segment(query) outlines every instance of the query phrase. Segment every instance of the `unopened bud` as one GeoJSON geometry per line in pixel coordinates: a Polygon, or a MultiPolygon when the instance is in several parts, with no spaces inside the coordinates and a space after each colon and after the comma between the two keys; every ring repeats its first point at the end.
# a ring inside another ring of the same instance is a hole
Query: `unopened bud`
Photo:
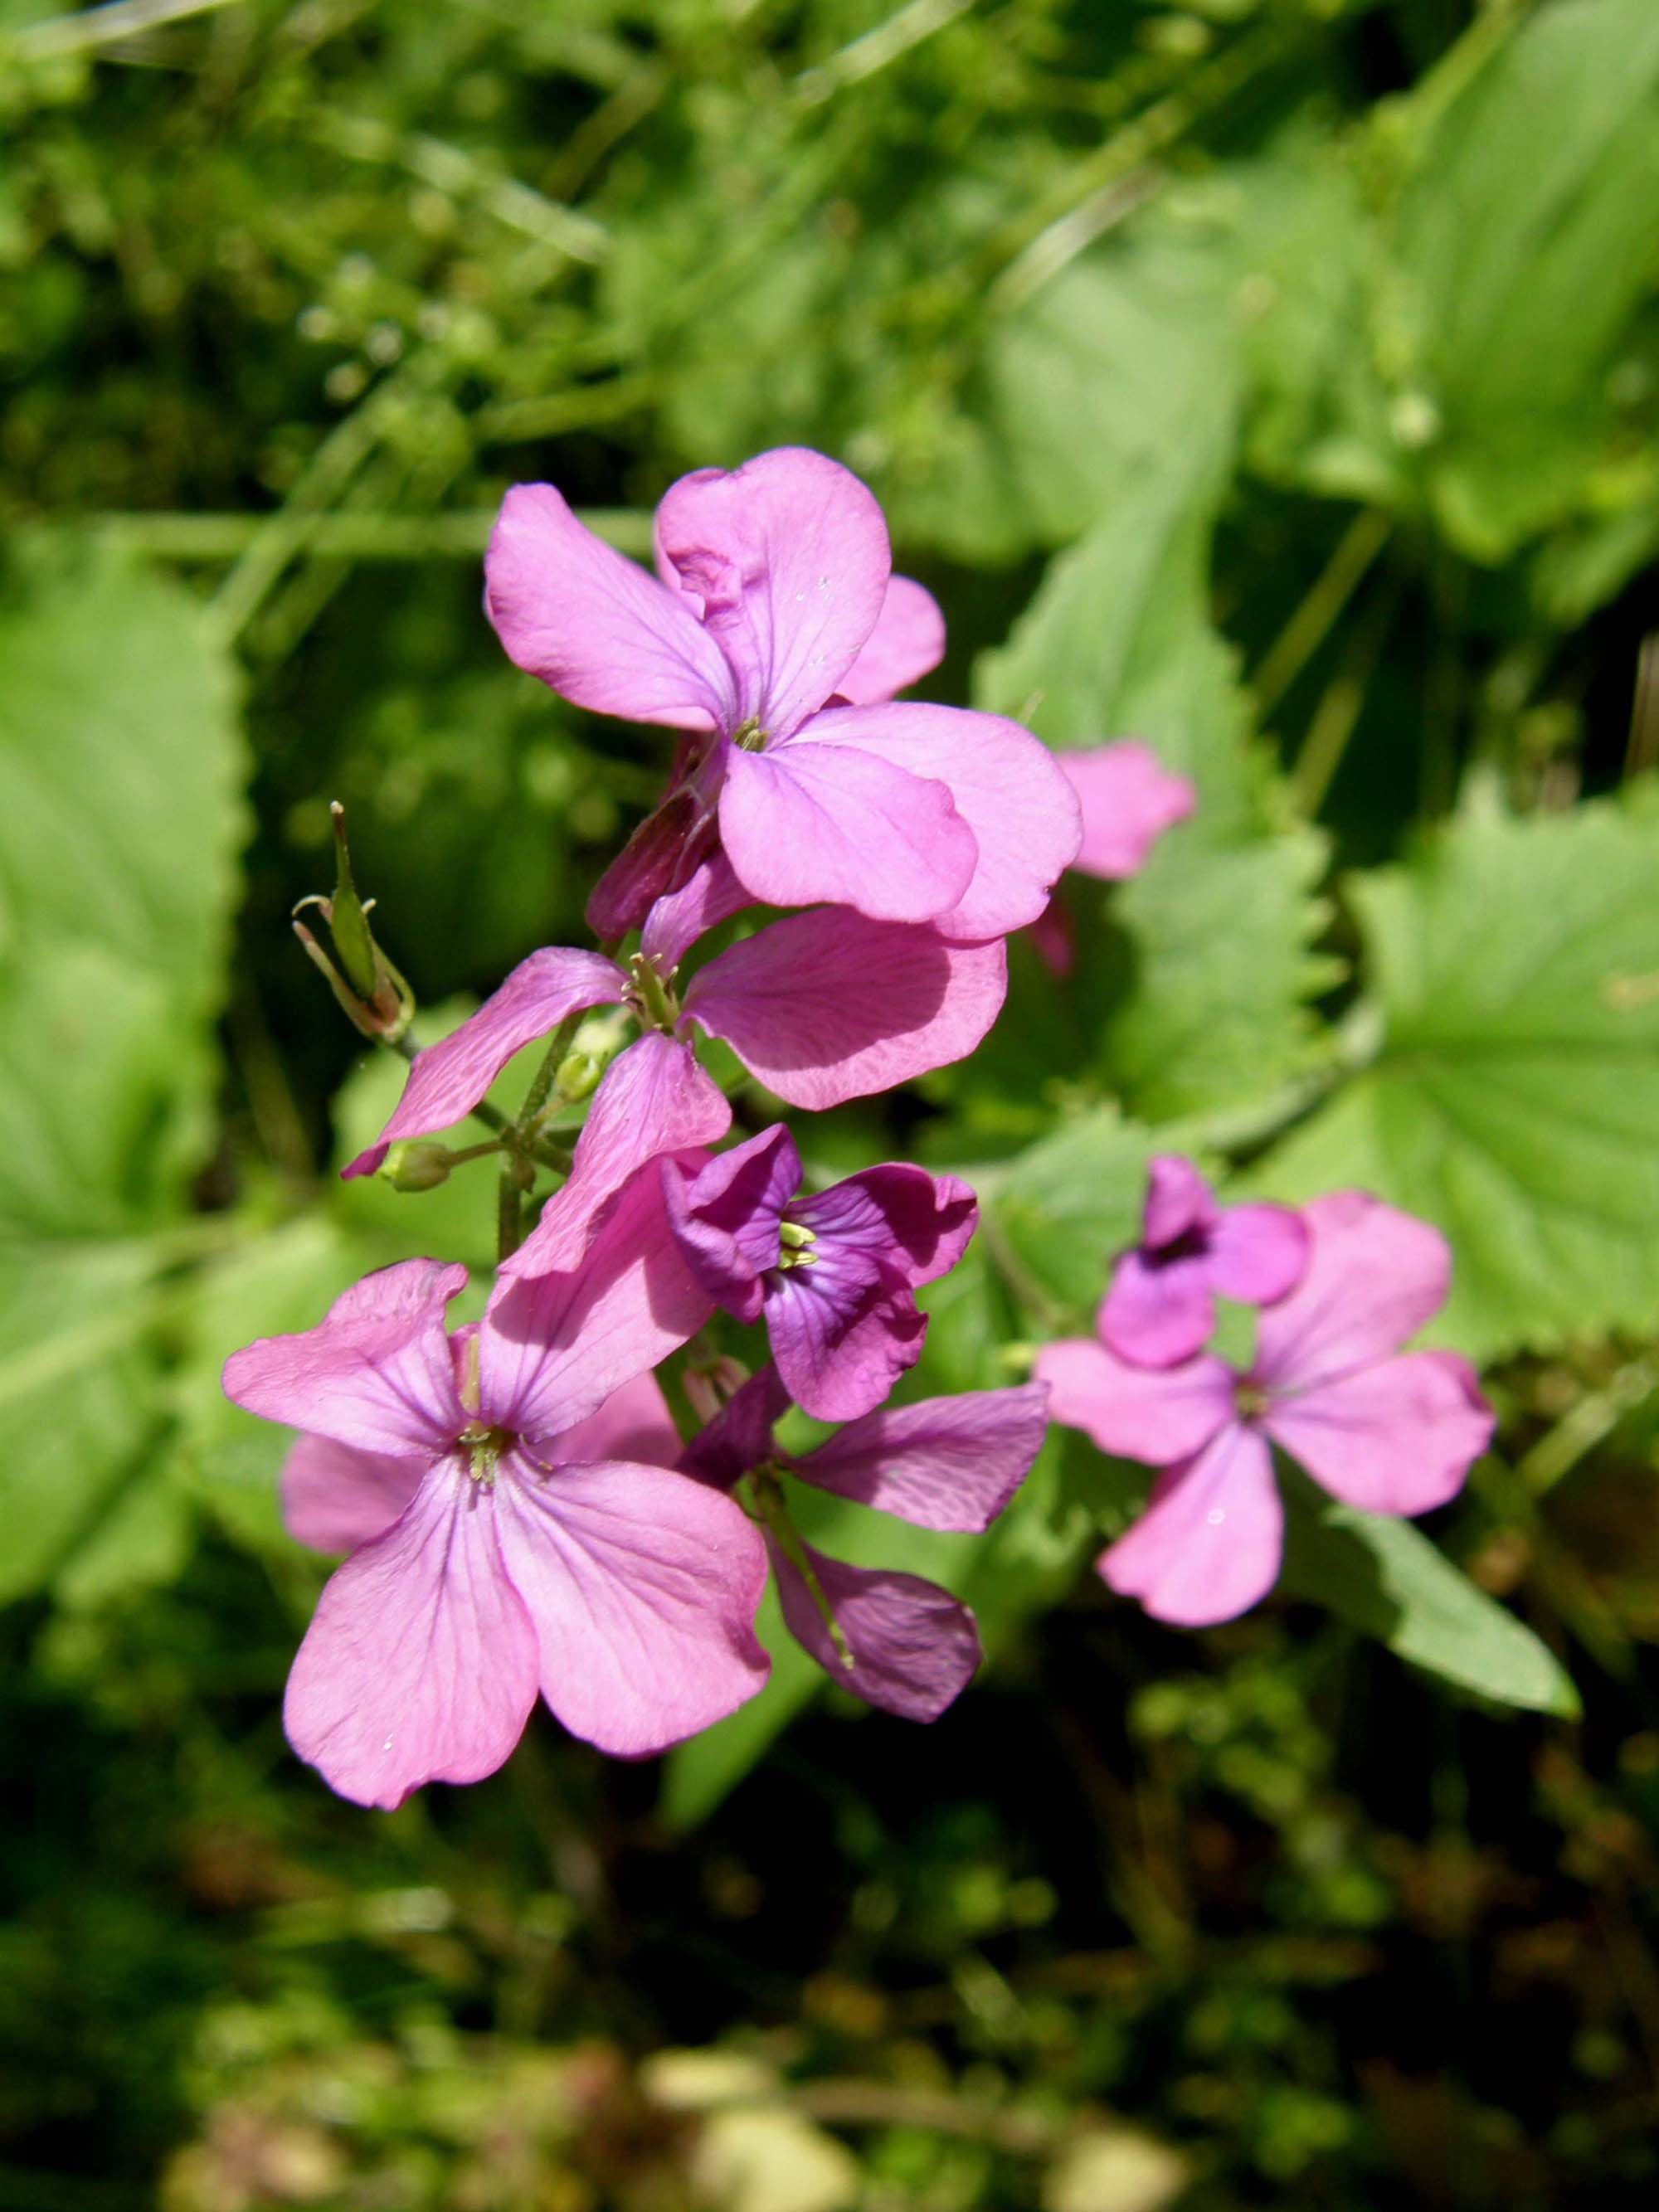
{"type": "Polygon", "coordinates": [[[377,1173],[393,1188],[404,1193],[422,1192],[440,1187],[449,1178],[453,1164],[452,1156],[445,1146],[425,1140],[402,1140],[392,1143],[377,1173]]]}
{"type": "Polygon", "coordinates": [[[560,1098],[568,1103],[576,1103],[589,1097],[597,1088],[605,1070],[606,1060],[591,1053],[579,1049],[569,1053],[560,1064],[555,1080],[555,1087],[560,1098]]]}
{"type": "Polygon", "coordinates": [[[374,902],[360,900],[352,874],[343,808],[337,801],[331,807],[337,848],[337,884],[331,897],[314,895],[299,902],[293,927],[308,957],[325,975],[339,1005],[362,1035],[394,1043],[406,1033],[416,1008],[410,988],[375,941],[368,919],[374,902]],[[329,927],[337,967],[297,916],[305,907],[316,907],[329,927]]]}

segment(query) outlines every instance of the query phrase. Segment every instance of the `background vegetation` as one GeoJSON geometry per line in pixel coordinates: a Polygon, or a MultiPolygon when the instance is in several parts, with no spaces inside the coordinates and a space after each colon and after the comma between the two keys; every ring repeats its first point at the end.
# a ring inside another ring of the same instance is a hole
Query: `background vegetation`
{"type": "Polygon", "coordinates": [[[1648,2203],[1659,2166],[1659,706],[1642,642],[1659,506],[1659,9],[1620,0],[130,0],[84,18],[0,2],[0,1267],[6,1929],[0,1936],[0,2206],[222,2212],[287,2203],[469,2212],[908,2212],[1648,2203]],[[606,1765],[542,1717],[505,1775],[374,1817],[336,1802],[283,1744],[279,1689],[321,1571],[281,1534],[272,1487],[283,1441],[222,1402],[219,1363],[252,1334],[303,1326],[357,1273],[421,1249],[490,1258],[489,1180],[414,1200],[332,1177],[388,1108],[399,1071],[364,1060],[287,933],[290,904],[329,883],[327,799],[343,799],[386,941],[421,994],[428,1036],[536,944],[579,940],[586,889],[660,780],[658,739],[571,711],[507,665],[478,611],[478,553],[506,483],[550,477],[629,551],[675,473],[794,440],[865,474],[952,629],[938,695],[1023,712],[1057,744],[1139,733],[1199,782],[1202,807],[1132,885],[1077,896],[1078,977],[1060,988],[1023,954],[1005,1019],[969,1066],[812,1127],[821,1165],[908,1152],[969,1168],[988,1209],[972,1262],[943,1287],[920,1388],[982,1386],[1089,1310],[1152,1150],[1180,1146],[1283,1196],[1360,1182],[1448,1229],[1460,1277],[1440,1337],[1482,1359],[1504,1425],[1465,1498],[1419,1537],[1297,1503],[1285,1597],[1224,1631],[1177,1636],[1108,1599],[1085,1565],[1145,1480],[1056,1438],[1009,1520],[983,1544],[883,1528],[980,1606],[994,1664],[931,1730],[866,1716],[784,1660],[765,1698],[660,1768],[606,1765]]]}

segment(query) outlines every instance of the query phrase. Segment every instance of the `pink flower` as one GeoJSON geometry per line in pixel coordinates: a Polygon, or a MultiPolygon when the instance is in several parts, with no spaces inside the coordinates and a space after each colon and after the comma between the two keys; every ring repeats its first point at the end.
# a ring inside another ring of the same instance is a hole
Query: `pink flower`
{"type": "Polygon", "coordinates": [[[1400,1349],[1443,1305],[1449,1285],[1450,1251],[1434,1228],[1358,1191],[1327,1195],[1302,1210],[1310,1239],[1308,1267],[1297,1289],[1261,1316],[1255,1360],[1248,1375],[1207,1354],[1164,1370],[1130,1366],[1095,1340],[1059,1341],[1041,1352],[1036,1371],[1051,1387],[1054,1419],[1085,1431],[1102,1449],[1162,1468],[1142,1518],[1097,1563],[1114,1590],[1139,1597],[1155,1617],[1188,1626],[1228,1620],[1257,1602],[1277,1580],[1282,1551],[1282,1511],[1268,1447],[1277,1443],[1335,1497],[1367,1511],[1415,1516],[1443,1504],[1456,1492],[1491,1437],[1493,1420],[1468,1362],[1450,1352],[1400,1349]]]}
{"type": "MultiPolygon", "coordinates": [[[[722,952],[696,973],[673,1016],[673,1049],[683,1096],[698,1102],[709,1126],[696,1141],[712,1141],[729,1123],[729,1109],[711,1080],[696,1065],[690,1037],[695,1026],[726,1042],[758,1079],[792,1104],[814,1111],[887,1089],[971,1053],[994,1022],[1006,994],[1006,951],[1000,940],[968,945],[950,941],[928,927],[878,922],[843,908],[787,915],[722,952]]],[[[519,1049],[553,1030],[568,1014],[599,1004],[639,1004],[637,979],[598,952],[550,947],[532,954],[457,1031],[417,1054],[399,1103],[378,1140],[343,1170],[348,1178],[374,1171],[392,1142],[447,1128],[467,1115],[519,1049]]],[[[665,984],[696,915],[687,920],[686,902],[699,902],[701,914],[719,909],[703,893],[713,880],[712,870],[660,906],[665,918],[658,933],[648,925],[641,957],[665,984]]],[[[616,1081],[637,1043],[609,1069],[599,1093],[616,1081]]]]}
{"type": "Polygon", "coordinates": [[[1174,1366],[1199,1351],[1214,1331],[1216,1295],[1257,1305],[1270,1305],[1292,1290],[1307,1265],[1309,1235],[1303,1219],[1290,1208],[1258,1203],[1220,1209],[1198,1170],[1180,1156],[1160,1155],[1151,1159],[1141,1243],[1118,1261],[1097,1322],[1101,1339],[1119,1357],[1139,1365],[1174,1366]]]}
{"type": "MultiPolygon", "coordinates": [[[[1152,749],[1137,740],[1124,739],[1091,750],[1062,753],[1056,758],[1080,801],[1083,840],[1071,866],[1079,872],[1111,882],[1139,873],[1159,836],[1195,811],[1198,792],[1188,780],[1165,771],[1152,749]]],[[[1032,927],[1032,938],[1040,957],[1055,975],[1069,974],[1075,953],[1069,917],[1057,900],[1050,902],[1032,927]]]]}
{"type": "MultiPolygon", "coordinates": [[[[1037,1455],[1047,1427],[1047,1392],[1039,1385],[966,1394],[866,1414],[803,1458],[781,1452],[772,1432],[790,1400],[775,1366],[752,1377],[687,1450],[681,1463],[688,1472],[724,1490],[756,1470],[781,1503],[781,1473],[930,1529],[981,1532],[1004,1510],[1037,1455]]],[[[975,1673],[982,1653],[971,1611],[940,1587],[911,1574],[860,1568],[823,1555],[771,1517],[766,1535],[786,1623],[794,1638],[839,1683],[871,1704],[906,1719],[933,1720],[949,1705],[975,1673]]]]}
{"type": "Polygon", "coordinates": [[[932,705],[886,703],[886,694],[932,665],[942,641],[937,609],[919,586],[891,577],[888,537],[878,504],[856,477],[818,453],[787,447],[764,453],[734,471],[696,471],[670,487],[655,519],[661,579],[648,575],[586,530],[550,485],[519,486],[507,495],[486,558],[487,608],[510,658],[575,703],[596,711],[690,731],[667,800],[636,836],[597,900],[593,924],[607,939],[638,925],[652,899],[677,886],[718,840],[749,896],[775,907],[836,904],[884,922],[933,922],[946,939],[980,942],[1033,921],[1079,842],[1078,805],[1051,755],[1030,733],[1001,717],[932,705]]]}
{"type": "Polygon", "coordinates": [[[465,1267],[413,1260],[369,1276],[343,1296],[315,1329],[255,1343],[227,1363],[226,1393],[250,1411],[302,1430],[284,1474],[286,1508],[301,1540],[351,1553],[327,1583],[290,1675],[283,1712],[290,1743],[343,1796],[390,1809],[427,1781],[477,1781],[509,1757],[539,1692],[569,1730],[619,1757],[655,1753],[729,1713],[762,1686],[769,1664],[751,1629],[765,1575],[764,1546],[737,1505],[670,1468],[674,1441],[647,1370],[685,1340],[709,1311],[665,1228],[656,1176],[645,1175],[619,1194],[574,1271],[501,1279],[477,1327],[447,1333],[444,1308],[467,1282],[465,1267]]]}
{"type": "Polygon", "coordinates": [[[817,1419],[842,1419],[872,1412],[921,1355],[927,1324],[915,1304],[915,1289],[947,1272],[960,1258],[977,1224],[977,1204],[971,1189],[954,1177],[935,1178],[913,1164],[888,1164],[866,1170],[811,1198],[797,1199],[804,1171],[789,1130],[779,1123],[690,1172],[670,1158],[661,1167],[668,1214],[691,1273],[713,1299],[744,1322],[766,1318],[774,1360],[790,1396],[817,1419]]]}

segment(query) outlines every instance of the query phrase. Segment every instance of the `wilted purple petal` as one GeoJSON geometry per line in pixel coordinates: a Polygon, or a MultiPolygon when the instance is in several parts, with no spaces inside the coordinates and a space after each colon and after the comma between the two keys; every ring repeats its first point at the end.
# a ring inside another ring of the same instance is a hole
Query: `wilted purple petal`
{"type": "Polygon", "coordinates": [[[495,1771],[513,1752],[535,1699],[538,1650],[530,1620],[500,1563],[492,1494],[470,1480],[458,1455],[434,1465],[404,1515],[385,1533],[353,1553],[327,1583],[289,1675],[284,1705],[286,1734],[300,1758],[318,1767],[334,1790],[356,1802],[392,1810],[426,1782],[474,1782],[495,1771]]]}
{"type": "Polygon", "coordinates": [[[1396,1356],[1323,1382],[1302,1395],[1273,1401],[1261,1422],[1267,1432],[1333,1494],[1364,1510],[1403,1515],[1421,1514],[1445,1503],[1462,1488],[1470,1468],[1490,1442],[1495,1421],[1468,1362],[1449,1352],[1423,1352],[1396,1356]]]}
{"type": "Polygon", "coordinates": [[[837,1682],[871,1705],[905,1719],[931,1722],[944,1711],[971,1680],[983,1656],[972,1613],[938,1585],[908,1574],[863,1569],[831,1559],[803,1544],[802,1548],[854,1658],[851,1668],[842,1659],[812,1595],[798,1570],[776,1542],[768,1540],[784,1618],[792,1635],[837,1682]]]}
{"type": "Polygon", "coordinates": [[[319,1326],[302,1334],[261,1340],[230,1357],[223,1373],[223,1389],[233,1401],[258,1415],[363,1451],[407,1456],[443,1451],[462,1423],[445,1323],[445,1309],[468,1282],[465,1267],[413,1259],[371,1274],[342,1294],[319,1326]]]}
{"type": "Polygon", "coordinates": [[[478,1103],[514,1055],[533,1040],[550,1033],[569,1014],[596,1005],[621,1003],[626,979],[616,964],[594,951],[547,947],[529,956],[483,1006],[447,1037],[420,1051],[411,1067],[402,1097],[378,1140],[342,1170],[347,1180],[375,1171],[394,1140],[424,1135],[451,1127],[478,1103]]]}
{"type": "Polygon", "coordinates": [[[925,927],[876,922],[845,909],[831,908],[784,918],[720,954],[693,979],[684,1001],[686,1017],[729,1043],[755,1075],[792,1105],[815,1111],[883,1091],[968,1055],[979,1044],[1000,1012],[1007,984],[1003,942],[974,945],[951,945],[925,927]]]}
{"type": "Polygon", "coordinates": [[[769,1362],[744,1383],[732,1399],[687,1446],[679,1462],[684,1471],[721,1488],[730,1488],[742,1475],[771,1460],[776,1455],[772,1431],[791,1401],[775,1366],[769,1362]]]}
{"type": "Polygon", "coordinates": [[[933,1399],[874,1412],[846,1425],[836,1436],[802,1459],[787,1462],[795,1475],[819,1488],[890,1513],[918,1526],[941,1530],[982,1531],[1002,1511],[1036,1460],[1048,1425],[1048,1390],[1040,1383],[933,1399]]]}
{"type": "Polygon", "coordinates": [[[880,507],[859,478],[826,457],[810,449],[786,447],[763,453],[734,471],[699,470],[672,484],[658,507],[654,533],[659,556],[702,604],[702,621],[737,675],[737,720],[753,718],[772,738],[788,733],[834,692],[878,625],[891,567],[888,536],[880,507]]]}
{"type": "Polygon", "coordinates": [[[710,1488],[661,1467],[619,1462],[540,1470],[517,1454],[503,1464],[496,1494],[501,1557],[535,1630],[541,1693],[569,1731],[615,1756],[638,1757],[658,1752],[725,1717],[763,1686],[770,1662],[754,1634],[753,1620],[765,1583],[766,1555],[758,1531],[735,1503],[710,1488]]]}
{"type": "Polygon", "coordinates": [[[558,491],[545,484],[528,484],[507,491],[486,554],[486,610],[510,659],[574,703],[602,714],[693,729],[734,726],[737,688],[720,650],[687,604],[580,524],[558,491]]]}
{"type": "Polygon", "coordinates": [[[1114,1591],[1139,1599],[1152,1616],[1181,1626],[1201,1626],[1235,1618],[1264,1597],[1278,1578],[1283,1548],[1283,1511],[1267,1448],[1258,1434],[1232,1424],[1196,1456],[1164,1469],[1139,1520],[1099,1558],[1097,1569],[1114,1591]]]}

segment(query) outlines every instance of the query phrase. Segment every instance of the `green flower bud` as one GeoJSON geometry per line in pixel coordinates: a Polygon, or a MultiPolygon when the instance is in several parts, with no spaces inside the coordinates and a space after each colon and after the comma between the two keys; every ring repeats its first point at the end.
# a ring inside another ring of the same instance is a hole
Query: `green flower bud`
{"type": "Polygon", "coordinates": [[[448,1179],[453,1165],[452,1155],[443,1145],[426,1140],[402,1140],[392,1143],[377,1174],[401,1193],[422,1192],[438,1188],[448,1179]]]}
{"type": "Polygon", "coordinates": [[[597,1088],[607,1065],[606,1060],[580,1049],[571,1052],[560,1064],[555,1080],[555,1086],[560,1098],[568,1103],[576,1103],[590,1097],[597,1088]]]}

